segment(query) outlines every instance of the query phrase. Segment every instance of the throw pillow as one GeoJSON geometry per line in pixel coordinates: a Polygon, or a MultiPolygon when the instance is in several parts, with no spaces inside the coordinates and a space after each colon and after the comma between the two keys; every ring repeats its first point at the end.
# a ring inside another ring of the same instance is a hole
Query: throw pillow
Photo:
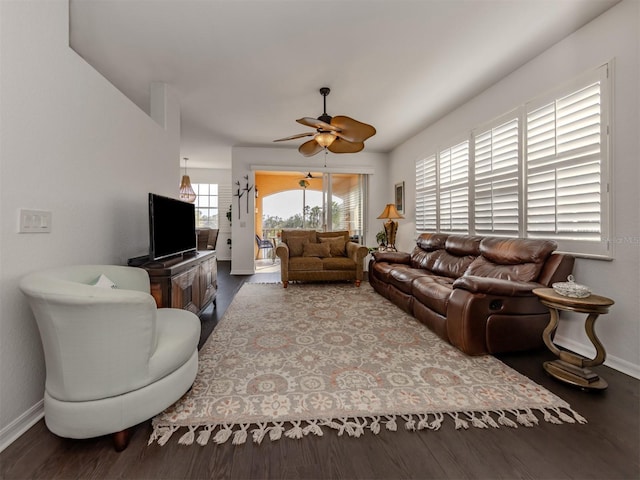
{"type": "Polygon", "coordinates": [[[286,243],[289,249],[289,257],[298,257],[303,255],[304,245],[309,243],[308,238],[298,237],[287,238],[286,243]]]}
{"type": "Polygon", "coordinates": [[[98,278],[94,284],[94,286],[102,288],[111,288],[113,289],[118,288],[117,287],[114,282],[109,279],[106,275],[102,274],[98,278]]]}
{"type": "Polygon", "coordinates": [[[330,252],[331,256],[336,257],[342,257],[346,256],[346,244],[343,238],[333,238],[319,237],[321,244],[328,244],[330,247],[330,252]]]}
{"type": "Polygon", "coordinates": [[[318,257],[320,258],[331,257],[330,248],[329,244],[325,243],[305,243],[303,250],[303,257],[318,257]]]}

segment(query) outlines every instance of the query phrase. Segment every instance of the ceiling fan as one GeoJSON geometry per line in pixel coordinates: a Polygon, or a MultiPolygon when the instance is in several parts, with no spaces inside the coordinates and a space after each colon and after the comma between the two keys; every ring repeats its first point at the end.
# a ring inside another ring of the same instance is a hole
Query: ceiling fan
{"type": "Polygon", "coordinates": [[[303,133],[275,140],[274,142],[293,140],[313,135],[314,138],[302,144],[298,149],[301,154],[308,157],[316,154],[326,149],[334,153],[355,153],[363,150],[365,140],[374,135],[376,131],[374,127],[346,116],[331,116],[326,113],[326,98],[330,91],[329,87],[322,87],[319,92],[323,97],[324,113],[316,119],[312,117],[305,117],[295,120],[300,124],[314,128],[316,132],[303,133]]]}

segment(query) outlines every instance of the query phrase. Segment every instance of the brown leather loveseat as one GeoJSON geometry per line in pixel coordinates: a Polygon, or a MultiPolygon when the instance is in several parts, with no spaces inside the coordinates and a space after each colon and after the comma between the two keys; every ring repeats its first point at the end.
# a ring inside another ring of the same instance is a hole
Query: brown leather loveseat
{"type": "Polygon", "coordinates": [[[369,264],[369,282],[376,291],[425,324],[438,335],[467,354],[474,355],[533,349],[543,346],[542,333],[549,320],[549,312],[532,293],[533,289],[566,280],[573,268],[574,258],[569,255],[553,253],[557,246],[555,242],[546,240],[469,236],[425,233],[420,235],[412,253],[392,252],[375,252],[369,264]]]}

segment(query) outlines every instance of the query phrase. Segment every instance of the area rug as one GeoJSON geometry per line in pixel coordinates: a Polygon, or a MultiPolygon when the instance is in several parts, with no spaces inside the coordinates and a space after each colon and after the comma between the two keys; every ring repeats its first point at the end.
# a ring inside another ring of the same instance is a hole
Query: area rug
{"type": "Polygon", "coordinates": [[[329,429],[358,438],[367,431],[377,434],[381,429],[436,430],[450,420],[456,429],[534,426],[540,418],[553,423],[586,423],[585,419],[571,409],[566,402],[491,356],[470,357],[443,341],[423,325],[374,291],[366,282],[359,288],[351,284],[291,284],[286,290],[279,284],[244,284],[200,352],[198,374],[192,389],[171,407],[153,419],[153,432],[148,442],[164,445],[174,433],[184,430],[179,439],[179,444],[244,443],[249,437],[259,444],[263,439],[276,440],[283,436],[298,439],[310,434],[321,435],[329,429]]]}

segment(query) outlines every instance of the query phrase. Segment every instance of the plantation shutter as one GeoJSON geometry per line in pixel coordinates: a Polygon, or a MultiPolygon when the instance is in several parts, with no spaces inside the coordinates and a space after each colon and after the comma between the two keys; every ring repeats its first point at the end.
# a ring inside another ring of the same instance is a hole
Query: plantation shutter
{"type": "Polygon", "coordinates": [[[437,199],[436,188],[437,184],[436,167],[436,157],[435,154],[416,162],[416,232],[424,232],[428,231],[433,232],[437,232],[437,199]]]}
{"type": "Polygon", "coordinates": [[[229,207],[232,203],[232,184],[218,184],[218,204],[219,218],[218,227],[221,232],[226,232],[230,234],[231,230],[231,224],[226,215],[228,211],[229,207]]]}
{"type": "Polygon", "coordinates": [[[519,231],[519,126],[518,118],[514,118],[506,122],[482,132],[474,136],[475,167],[474,186],[474,229],[476,233],[485,235],[490,234],[494,235],[517,236],[519,231]]]}
{"type": "Polygon", "coordinates": [[[440,186],[439,199],[439,226],[441,231],[461,233],[468,233],[469,225],[469,209],[468,205],[469,193],[468,175],[469,171],[469,140],[441,151],[439,157],[439,182],[440,186]]]}
{"type": "Polygon", "coordinates": [[[527,159],[526,163],[527,197],[526,233],[528,237],[596,241],[602,238],[602,184],[601,179],[603,130],[601,103],[601,81],[596,81],[584,87],[527,112],[526,117],[527,159]]]}

